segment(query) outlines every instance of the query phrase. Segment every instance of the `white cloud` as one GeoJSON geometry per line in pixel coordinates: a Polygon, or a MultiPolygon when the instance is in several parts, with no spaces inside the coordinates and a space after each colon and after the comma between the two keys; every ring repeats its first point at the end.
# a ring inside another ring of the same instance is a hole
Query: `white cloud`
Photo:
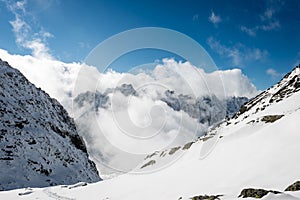
{"type": "MultiPolygon", "coordinates": [[[[82,81],[86,84],[82,84],[82,88],[77,92],[84,92],[94,87],[96,81],[98,84],[98,90],[103,92],[108,88],[113,88],[123,83],[131,83],[135,88],[146,82],[156,82],[182,94],[190,94],[194,96],[200,96],[204,94],[213,93],[220,97],[229,96],[245,96],[250,97],[256,94],[256,90],[247,77],[242,74],[240,70],[234,70],[216,71],[210,74],[206,73],[201,69],[196,68],[188,62],[177,62],[172,59],[164,59],[162,64],[158,64],[151,72],[143,73],[143,70],[136,75],[125,73],[121,73],[110,71],[104,74],[100,73],[93,67],[89,67],[81,63],[66,63],[52,59],[42,59],[31,56],[11,55],[6,51],[0,49],[0,57],[4,60],[8,61],[12,66],[18,69],[32,82],[46,91],[53,97],[57,99],[61,102],[64,102],[74,90],[73,89],[75,82],[78,78],[78,73],[81,69],[83,76],[82,81]],[[231,77],[230,84],[226,82],[222,82],[221,79],[230,80],[225,77],[231,77]],[[224,87],[226,91],[231,91],[224,94],[224,87]],[[234,85],[234,82],[239,83],[234,85]],[[243,88],[248,88],[247,90],[243,88]]],[[[251,57],[259,58],[262,56],[260,50],[256,50],[251,57]]],[[[229,50],[223,47],[224,54],[229,50]]]]}
{"type": "Polygon", "coordinates": [[[280,21],[272,21],[268,23],[260,26],[260,29],[265,31],[269,31],[279,29],[281,26],[279,22],[280,21]]]}
{"type": "Polygon", "coordinates": [[[256,36],[256,29],[254,28],[248,28],[244,26],[241,26],[240,29],[241,31],[246,33],[250,36],[256,36]]]}
{"type": "Polygon", "coordinates": [[[51,55],[49,53],[50,51],[46,44],[39,38],[38,38],[27,41],[22,45],[25,47],[31,50],[32,50],[32,54],[34,57],[45,58],[51,58],[51,55]]]}
{"type": "Polygon", "coordinates": [[[211,49],[221,56],[226,57],[230,59],[233,66],[243,66],[249,61],[254,61],[258,60],[263,59],[269,54],[266,50],[262,50],[257,48],[248,48],[241,44],[237,44],[229,47],[222,44],[218,41],[213,38],[214,37],[209,37],[207,41],[207,42],[211,49]]]}
{"type": "Polygon", "coordinates": [[[7,0],[3,2],[5,2],[7,7],[10,12],[12,12],[15,17],[15,19],[9,22],[12,26],[12,30],[15,35],[16,39],[16,43],[21,47],[31,50],[33,56],[41,58],[45,58],[49,59],[54,57],[50,54],[50,50],[46,42],[48,38],[53,37],[53,35],[42,28],[41,28],[39,32],[35,33],[33,31],[31,27],[27,21],[26,20],[26,16],[27,18],[28,14],[26,10],[26,5],[27,1],[26,0],[14,2],[12,1],[7,0]]]}
{"type": "Polygon", "coordinates": [[[241,64],[241,60],[240,51],[239,53],[238,49],[233,48],[229,48],[221,44],[220,43],[220,42],[216,40],[212,37],[209,37],[207,41],[207,42],[211,49],[215,51],[217,53],[222,56],[228,57],[228,58],[232,59],[232,64],[236,66],[241,64]]]}
{"type": "MultiPolygon", "coordinates": [[[[193,139],[200,134],[207,128],[183,112],[176,112],[159,99],[160,95],[167,89],[173,90],[178,94],[187,94],[195,97],[214,94],[220,98],[235,96],[243,96],[252,97],[258,93],[255,87],[240,69],[218,71],[207,73],[187,62],[177,62],[172,59],[165,59],[152,70],[146,72],[142,70],[137,74],[121,73],[110,71],[103,73],[98,72],[94,67],[87,66],[81,63],[65,63],[58,60],[39,58],[31,56],[11,55],[6,51],[0,49],[0,58],[7,61],[14,67],[18,69],[33,83],[44,90],[59,101],[77,121],[80,125],[80,130],[86,129],[89,131],[81,131],[87,144],[89,152],[92,158],[98,158],[103,155],[107,165],[122,166],[122,170],[128,170],[144,158],[138,156],[143,153],[147,154],[168,146],[180,145],[193,139]],[[73,109],[72,99],[82,92],[95,91],[96,85],[98,91],[103,93],[109,88],[114,88],[124,83],[131,84],[139,92],[139,96],[126,97],[119,93],[113,93],[113,106],[106,109],[100,108],[98,114],[92,113],[82,116],[82,112],[91,107],[85,107],[81,110],[73,109]],[[128,130],[130,134],[140,134],[136,137],[151,136],[158,131],[160,133],[146,139],[134,139],[123,132],[128,130]],[[137,153],[136,162],[128,163],[126,159],[133,153],[137,153]]],[[[102,160],[95,160],[99,168],[104,169],[100,165],[102,160]]]]}
{"type": "Polygon", "coordinates": [[[211,13],[208,19],[209,21],[210,22],[214,24],[215,26],[219,24],[222,20],[220,16],[215,14],[212,10],[211,13]]]}
{"type": "Polygon", "coordinates": [[[271,20],[275,13],[275,10],[272,8],[267,8],[263,14],[261,15],[260,16],[260,17],[262,21],[271,20]]]}
{"type": "Polygon", "coordinates": [[[16,5],[17,8],[21,10],[25,13],[25,7],[26,1],[25,0],[23,1],[17,1],[15,5],[16,5]]]}
{"type": "Polygon", "coordinates": [[[243,33],[244,32],[250,36],[256,36],[257,31],[268,31],[277,30],[281,28],[281,25],[279,21],[276,17],[276,15],[279,11],[280,9],[280,5],[276,5],[271,3],[266,9],[260,16],[260,21],[256,26],[249,28],[251,27],[241,26],[240,29],[243,33]]]}
{"type": "Polygon", "coordinates": [[[283,76],[283,74],[278,72],[274,69],[272,68],[270,68],[266,70],[266,73],[270,76],[271,76],[272,79],[276,79],[282,76],[283,76]]]}

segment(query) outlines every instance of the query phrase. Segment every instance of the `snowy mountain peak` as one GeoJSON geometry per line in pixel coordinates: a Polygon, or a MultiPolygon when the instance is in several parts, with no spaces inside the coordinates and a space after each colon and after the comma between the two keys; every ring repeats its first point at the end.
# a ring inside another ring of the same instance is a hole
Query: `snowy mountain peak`
{"type": "Polygon", "coordinates": [[[48,94],[36,87],[31,83],[17,70],[13,68],[6,62],[0,59],[0,150],[0,169],[2,170],[0,176],[0,190],[5,190],[30,186],[41,187],[60,184],[71,184],[81,181],[92,182],[100,180],[94,163],[88,159],[86,147],[82,139],[77,132],[73,119],[69,117],[65,109],[54,99],[50,98],[48,94]]]}
{"type": "Polygon", "coordinates": [[[243,116],[244,118],[248,116],[264,110],[268,107],[273,104],[281,101],[291,96],[300,90],[300,65],[295,67],[292,71],[285,75],[278,83],[266,90],[261,93],[247,103],[243,105],[239,111],[235,114],[233,118],[237,119],[243,116]]]}

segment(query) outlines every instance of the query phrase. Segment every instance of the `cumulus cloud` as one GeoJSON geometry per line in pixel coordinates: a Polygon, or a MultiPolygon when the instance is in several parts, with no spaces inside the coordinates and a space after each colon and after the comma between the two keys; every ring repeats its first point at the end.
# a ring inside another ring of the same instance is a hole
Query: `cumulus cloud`
{"type": "Polygon", "coordinates": [[[248,48],[240,43],[233,46],[226,46],[222,44],[217,40],[212,37],[208,37],[207,43],[211,49],[221,56],[229,58],[233,66],[244,66],[246,62],[250,61],[254,61],[266,58],[268,54],[267,50],[263,50],[256,48],[248,48]]]}
{"type": "MultiPolygon", "coordinates": [[[[98,72],[96,68],[82,63],[66,63],[56,60],[50,59],[46,60],[37,58],[29,55],[24,56],[18,55],[10,55],[7,51],[0,49],[0,56],[3,60],[7,60],[12,66],[20,70],[29,80],[49,93],[52,97],[57,98],[60,102],[64,102],[70,97],[86,91],[92,91],[96,88],[101,92],[105,91],[109,88],[114,88],[125,83],[132,84],[136,89],[148,83],[157,83],[152,84],[155,90],[159,90],[163,91],[167,88],[175,91],[180,94],[188,94],[194,96],[199,96],[211,93],[221,98],[232,96],[242,96],[251,97],[257,93],[254,85],[250,81],[239,69],[218,71],[211,73],[207,73],[203,70],[195,67],[188,62],[178,62],[173,59],[164,59],[162,64],[157,64],[155,68],[151,71],[141,70],[138,74],[120,73],[113,71],[109,71],[105,73],[98,72]],[[74,88],[77,81],[76,90],[74,88]],[[97,82],[97,87],[94,86],[97,82]],[[79,84],[81,82],[85,84],[79,84]]],[[[259,59],[263,56],[261,50],[251,50],[252,55],[248,56],[254,59],[259,59]]],[[[221,50],[220,54],[224,55],[231,50],[221,46],[221,50]]]]}
{"type": "Polygon", "coordinates": [[[250,98],[257,94],[256,88],[245,75],[243,75],[240,69],[227,70],[223,71],[216,71],[212,73],[206,73],[187,62],[178,62],[173,59],[165,59],[152,70],[145,73],[141,69],[138,74],[120,73],[111,71],[104,74],[99,74],[99,80],[97,90],[103,93],[109,88],[120,86],[123,84],[132,84],[139,95],[128,97],[118,92],[108,94],[111,99],[108,107],[101,108],[97,111],[97,115],[83,115],[84,111],[76,114],[77,118],[81,124],[86,125],[86,131],[82,132],[89,135],[84,137],[89,139],[90,149],[102,173],[111,173],[111,170],[102,164],[105,163],[114,169],[122,170],[126,171],[136,166],[143,158],[142,154],[147,155],[157,151],[183,144],[201,135],[208,127],[201,124],[182,111],[175,111],[160,100],[161,95],[167,90],[175,91],[178,94],[188,95],[194,98],[213,94],[222,99],[234,96],[246,96],[250,98]],[[92,125],[87,125],[87,122],[98,121],[92,125]],[[102,154],[99,154],[99,149],[102,149],[102,154]],[[131,160],[130,164],[125,161],[131,160]]]}
{"type": "MultiPolygon", "coordinates": [[[[142,159],[135,159],[137,163],[132,162],[133,157],[141,158],[155,151],[184,144],[184,143],[194,139],[204,130],[204,125],[198,124],[196,120],[190,117],[185,112],[176,112],[160,100],[156,100],[149,98],[142,93],[138,96],[127,97],[120,93],[111,93],[111,102],[113,106],[106,108],[100,108],[96,114],[90,113],[78,119],[79,123],[87,126],[84,132],[86,138],[90,138],[88,141],[90,151],[94,152],[93,155],[98,165],[106,164],[115,169],[125,171],[136,166],[142,159]]],[[[111,170],[101,167],[101,172],[104,174],[111,170]]]]}
{"type": "Polygon", "coordinates": [[[208,19],[209,21],[210,22],[216,26],[222,21],[221,17],[218,15],[216,15],[212,10],[211,13],[208,19]]]}
{"type": "Polygon", "coordinates": [[[9,11],[14,15],[15,19],[10,21],[11,27],[12,25],[12,30],[15,35],[16,39],[16,43],[21,47],[26,48],[24,49],[29,49],[34,57],[51,59],[52,57],[50,50],[47,44],[47,39],[53,37],[53,35],[42,28],[37,32],[34,32],[31,27],[27,20],[29,14],[26,10],[26,6],[27,2],[26,0],[20,1],[16,1],[18,2],[8,0],[4,0],[9,11]]]}
{"type": "Polygon", "coordinates": [[[80,63],[66,63],[52,59],[41,59],[31,56],[12,55],[4,50],[0,50],[0,56],[3,60],[7,60],[12,66],[18,69],[33,83],[44,90],[63,104],[67,110],[75,119],[78,126],[78,130],[86,142],[90,155],[97,165],[102,174],[112,173],[111,166],[116,170],[127,171],[139,164],[146,154],[150,154],[157,150],[181,145],[201,135],[207,129],[207,125],[198,123],[198,121],[182,111],[175,111],[161,100],[161,95],[167,90],[172,90],[179,94],[188,95],[195,98],[207,95],[215,95],[221,99],[234,96],[241,96],[252,97],[258,93],[255,87],[240,69],[227,70],[208,73],[201,69],[197,68],[188,62],[178,62],[173,59],[165,59],[152,70],[140,70],[138,74],[122,73],[111,71],[103,73],[98,72],[96,68],[80,63]],[[106,105],[90,113],[92,105],[88,104],[76,105],[73,100],[78,94],[89,91],[94,92],[97,91],[110,97],[106,105]],[[138,95],[127,96],[115,90],[108,90],[120,86],[125,83],[131,84],[138,93],[138,95]]]}

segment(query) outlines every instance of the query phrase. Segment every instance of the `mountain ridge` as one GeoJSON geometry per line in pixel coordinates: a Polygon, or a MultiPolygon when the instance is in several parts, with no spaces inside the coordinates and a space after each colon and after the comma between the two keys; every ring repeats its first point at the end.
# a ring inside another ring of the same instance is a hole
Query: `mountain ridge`
{"type": "Polygon", "coordinates": [[[36,87],[31,83],[17,70],[11,67],[7,62],[0,60],[0,103],[0,127],[1,131],[0,138],[0,167],[2,170],[0,174],[0,189],[5,190],[33,186],[38,187],[61,184],[71,184],[80,181],[92,182],[101,180],[93,162],[89,160],[85,144],[81,137],[78,135],[74,121],[60,104],[41,89],[36,87]]]}

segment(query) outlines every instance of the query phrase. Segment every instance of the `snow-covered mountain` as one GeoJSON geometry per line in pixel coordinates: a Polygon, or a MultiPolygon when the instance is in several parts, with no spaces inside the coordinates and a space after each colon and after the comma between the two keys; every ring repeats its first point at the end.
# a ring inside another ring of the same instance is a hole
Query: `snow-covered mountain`
{"type": "Polygon", "coordinates": [[[51,187],[44,189],[24,189],[5,192],[0,192],[0,198],[7,199],[18,199],[22,198],[31,199],[39,198],[46,199],[84,199],[88,198],[101,199],[131,199],[152,199],[207,199],[236,200],[241,198],[254,199],[260,198],[264,200],[295,200],[300,199],[300,177],[299,166],[300,162],[298,154],[300,147],[299,121],[300,117],[300,67],[298,66],[277,84],[259,95],[248,103],[244,105],[236,115],[211,129],[207,135],[181,146],[161,151],[157,151],[147,156],[144,161],[133,172],[93,184],[79,184],[66,187],[62,186],[51,187]]]}
{"type": "Polygon", "coordinates": [[[161,100],[176,111],[182,111],[187,113],[191,117],[197,119],[199,123],[206,124],[209,126],[216,124],[222,120],[226,117],[230,117],[239,110],[241,106],[249,100],[247,97],[229,97],[222,99],[217,98],[214,94],[201,96],[196,98],[189,95],[185,95],[181,94],[177,95],[174,91],[166,90],[161,100]]]}
{"type": "Polygon", "coordinates": [[[65,109],[54,99],[31,83],[17,70],[11,67],[7,62],[0,60],[0,154],[0,190],[6,190],[27,187],[42,187],[61,184],[72,184],[80,181],[93,182],[101,180],[98,175],[95,165],[88,157],[86,147],[82,139],[77,132],[73,119],[69,117],[65,109]]]}

